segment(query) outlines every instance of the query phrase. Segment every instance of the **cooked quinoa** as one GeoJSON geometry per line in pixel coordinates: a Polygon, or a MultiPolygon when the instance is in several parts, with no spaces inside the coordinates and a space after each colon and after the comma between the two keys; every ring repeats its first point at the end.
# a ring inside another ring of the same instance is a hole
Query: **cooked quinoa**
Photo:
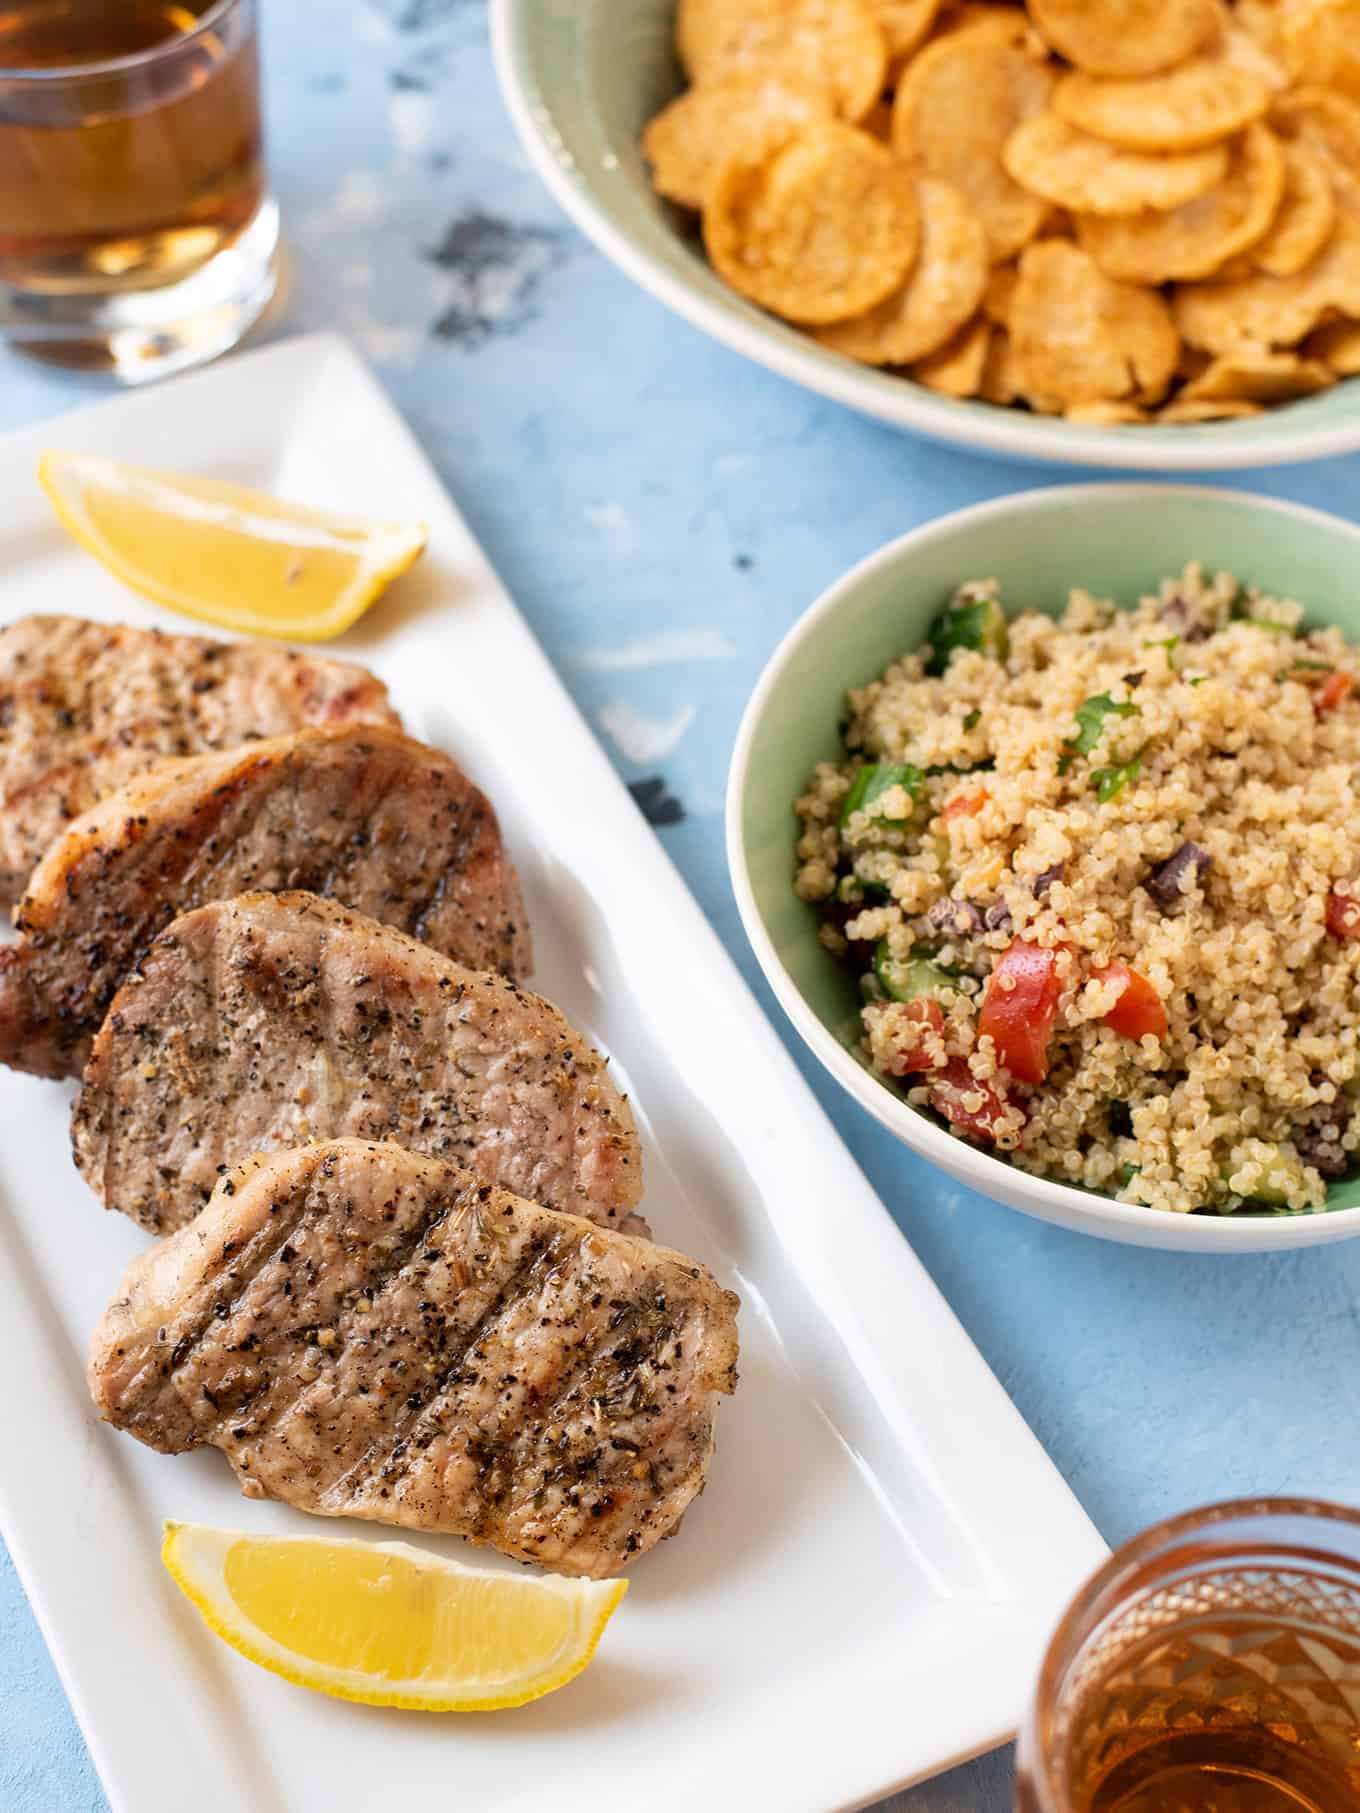
{"type": "Polygon", "coordinates": [[[849,697],[843,764],[820,763],[801,799],[796,892],[823,907],[822,941],[862,976],[864,1054],[908,1100],[1031,1172],[1171,1212],[1321,1209],[1329,1182],[1360,1166],[1360,696],[1351,690],[1358,657],[1336,629],[1301,630],[1303,607],[1191,566],[1129,612],[1078,589],[1057,621],[1030,609],[1006,621],[994,580],[963,585],[922,648],[849,697]]]}

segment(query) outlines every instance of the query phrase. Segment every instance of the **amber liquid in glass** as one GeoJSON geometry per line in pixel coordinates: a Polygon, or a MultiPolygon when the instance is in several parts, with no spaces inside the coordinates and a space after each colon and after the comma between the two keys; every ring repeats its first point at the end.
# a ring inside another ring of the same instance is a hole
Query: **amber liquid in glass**
{"type": "Polygon", "coordinates": [[[1356,1813],[1360,1808],[1360,1646],[1336,1630],[1298,1627],[1264,1610],[1258,1615],[1202,1616],[1187,1630],[1154,1639],[1125,1655],[1107,1680],[1083,1695],[1081,1730],[1075,1737],[1071,1790],[1075,1813],[1356,1813]]]}
{"type": "Polygon", "coordinates": [[[229,245],[257,212],[264,186],[255,34],[248,31],[232,48],[212,29],[174,49],[212,8],[205,0],[0,0],[0,282],[28,292],[59,294],[99,293],[178,281],[229,245]],[[5,81],[5,71],[80,70],[90,70],[78,84],[5,81]],[[100,72],[88,66],[160,50],[158,58],[100,72]]]}

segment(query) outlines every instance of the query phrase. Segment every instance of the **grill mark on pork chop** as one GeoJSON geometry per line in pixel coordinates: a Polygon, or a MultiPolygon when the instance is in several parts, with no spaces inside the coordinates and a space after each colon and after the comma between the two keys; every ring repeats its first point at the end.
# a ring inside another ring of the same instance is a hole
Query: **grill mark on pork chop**
{"type": "Polygon", "coordinates": [[[163,932],[116,996],[95,1042],[71,1123],[74,1162],[105,1202],[160,1233],[180,1226],[200,1209],[224,1168],[252,1153],[337,1137],[388,1138],[431,1156],[448,1157],[547,1207],[645,1233],[633,1212],[642,1190],[641,1152],[632,1116],[597,1051],[548,1004],[505,979],[466,970],[396,930],[306,893],[248,894],[187,913],[163,932]]]}
{"type": "MultiPolygon", "coordinates": [[[[540,1386],[525,1389],[520,1379],[502,1394],[513,1401],[498,1405],[495,1416],[482,1421],[473,1457],[478,1469],[473,1530],[488,1529],[515,1487],[527,1442],[539,1442],[554,1454],[552,1476],[569,1482],[575,1469],[564,1458],[567,1437],[555,1442],[550,1431],[566,1419],[573,1406],[592,1403],[606,1394],[598,1387],[621,1374],[614,1350],[602,1354],[597,1343],[604,1334],[618,1340],[641,1325],[636,1305],[621,1305],[606,1315],[599,1301],[591,1299],[590,1312],[579,1303],[570,1330],[570,1344],[559,1371],[540,1386]],[[542,1423],[526,1427],[523,1398],[527,1395],[542,1423]]],[[[426,1447],[437,1433],[440,1419],[439,1399],[466,1369],[466,1357],[462,1368],[457,1368],[413,1419],[408,1434],[392,1450],[390,1459],[375,1470],[380,1498],[399,1490],[427,1434],[426,1447]]],[[[497,1367],[514,1359],[515,1343],[493,1325],[472,1348],[484,1375],[504,1380],[514,1375],[497,1373],[497,1367]],[[503,1360],[493,1348],[499,1333],[503,1360]]],[[[585,1475],[596,1470],[593,1454],[585,1475]]]]}
{"type": "Polygon", "coordinates": [[[179,912],[244,888],[331,887],[380,920],[404,927],[425,907],[435,878],[443,882],[442,906],[424,920],[430,943],[478,968],[526,973],[531,957],[518,884],[490,804],[449,758],[382,727],[360,726],[333,732],[307,730],[232,751],[162,764],[70,825],[36,870],[16,916],[20,942],[0,953],[0,1060],[43,1075],[77,1075],[116,986],[143,958],[152,939],[179,912]]]}
{"type": "MultiPolygon", "coordinates": [[[[416,1380],[404,1401],[407,1414],[360,1451],[346,1470],[328,1484],[322,1496],[326,1507],[343,1516],[346,1497],[375,1478],[390,1479],[392,1467],[410,1451],[412,1434],[432,1405],[462,1374],[470,1357],[484,1347],[501,1321],[532,1289],[539,1288],[559,1254],[552,1235],[532,1237],[520,1250],[506,1279],[469,1327],[445,1320],[440,1327],[438,1339],[442,1359],[424,1381],[416,1380]],[[458,1343],[449,1357],[444,1351],[450,1339],[458,1343]]],[[[306,1398],[293,1405],[293,1414],[304,1420],[320,1413],[306,1398]]],[[[385,1284],[390,1295],[409,1281],[390,1275],[385,1284]]],[[[333,1371],[338,1375],[347,1357],[342,1352],[333,1371]]],[[[377,1294],[367,1286],[364,1294],[371,1299],[377,1294]]],[[[351,1329],[352,1344],[358,1333],[351,1329]]]]}
{"type": "Polygon", "coordinates": [[[607,1574],[672,1531],[703,1481],[712,1450],[714,1398],[735,1384],[735,1300],[690,1259],[521,1201],[445,1164],[388,1146],[341,1141],[254,1161],[225,1180],[200,1218],[135,1261],[91,1345],[90,1387],[108,1419],[168,1452],[210,1443],[224,1449],[248,1495],[270,1494],[309,1510],[463,1534],[515,1556],[586,1574],[607,1574]]]}
{"type": "Polygon", "coordinates": [[[310,726],[364,722],[398,727],[383,685],[362,667],[297,651],[253,643],[226,643],[59,616],[38,616],[0,628],[0,903],[13,903],[43,852],[69,821],[139,773],[167,757],[202,753],[310,726]]]}

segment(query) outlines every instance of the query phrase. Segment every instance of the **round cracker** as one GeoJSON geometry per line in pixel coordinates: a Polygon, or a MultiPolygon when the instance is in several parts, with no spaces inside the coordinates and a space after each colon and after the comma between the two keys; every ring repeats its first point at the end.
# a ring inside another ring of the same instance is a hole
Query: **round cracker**
{"type": "Polygon", "coordinates": [[[1246,418],[1262,413],[1262,406],[1243,399],[1222,399],[1188,398],[1183,395],[1174,399],[1159,410],[1154,418],[1157,422],[1165,424],[1198,424],[1230,419],[1246,418]]]}
{"type": "Polygon", "coordinates": [[[1025,121],[1011,136],[1003,150],[1003,161],[1009,174],[1026,189],[1062,207],[1085,213],[1124,215],[1147,209],[1170,210],[1202,195],[1224,182],[1230,159],[1221,145],[1164,157],[1126,150],[1078,129],[1052,111],[1046,111],[1025,121]]]}
{"type": "Polygon", "coordinates": [[[920,178],[917,191],[921,226],[920,255],[905,282],[876,306],[850,320],[844,320],[817,332],[821,344],[867,364],[904,365],[925,358],[940,348],[977,311],[985,289],[989,265],[985,233],[962,196],[951,185],[929,177],[920,178]]]}
{"type": "Polygon", "coordinates": [[[1245,343],[1263,346],[1293,346],[1334,311],[1360,318],[1360,225],[1345,213],[1338,215],[1333,235],[1318,257],[1294,276],[1276,277],[1262,272],[1234,282],[1189,284],[1178,287],[1172,299],[1173,317],[1184,340],[1213,354],[1231,353],[1245,343]]]}
{"type": "Polygon", "coordinates": [[[1335,192],[1326,164],[1318,153],[1301,140],[1285,143],[1286,181],[1280,207],[1268,233],[1247,255],[1257,268],[1274,276],[1289,276],[1303,269],[1321,250],[1333,232],[1336,216],[1335,192]]]}
{"type": "MultiPolygon", "coordinates": [[[[1283,49],[1279,31],[1279,20],[1277,0],[1236,0],[1232,13],[1231,25],[1246,35],[1270,63],[1283,69],[1283,49]]],[[[1225,29],[1220,23],[1220,38],[1225,29]]]]}
{"type": "Polygon", "coordinates": [[[1318,154],[1326,165],[1338,204],[1360,216],[1360,104],[1332,91],[1317,87],[1305,87],[1276,98],[1270,117],[1270,124],[1288,142],[1301,143],[1318,154]]]}
{"type": "Polygon", "coordinates": [[[1018,280],[1018,266],[1013,263],[993,265],[989,275],[981,306],[984,313],[994,325],[1005,327],[1009,325],[1009,313],[1015,287],[1018,280]]]}
{"type": "Polygon", "coordinates": [[[1176,369],[1176,378],[1182,380],[1191,380],[1200,376],[1212,361],[1211,355],[1200,348],[1194,347],[1183,341],[1176,369]]]}
{"type": "Polygon", "coordinates": [[[702,217],[705,246],[714,268],[735,290],[785,318],[806,325],[821,325],[860,315],[897,289],[913,263],[920,234],[916,187],[912,174],[870,135],[839,122],[822,122],[801,131],[761,159],[731,158],[719,168],[709,188],[702,217]]]}
{"type": "Polygon", "coordinates": [[[643,134],[643,150],[652,166],[654,188],[674,202],[700,209],[713,176],[720,165],[735,155],[756,163],[792,133],[813,122],[834,117],[834,103],[829,90],[786,74],[736,71],[689,89],[652,120],[643,134]]]}
{"type": "Polygon", "coordinates": [[[1027,396],[1055,397],[1061,405],[1125,398],[1141,402],[1159,399],[1173,377],[1180,342],[1168,309],[1159,294],[1111,279],[1082,248],[1065,241],[1046,240],[1027,247],[1020,259],[1020,276],[1011,302],[1010,325],[1020,386],[1027,396]]]}
{"type": "Polygon", "coordinates": [[[1075,66],[1094,75],[1124,77],[1151,74],[1183,62],[1213,36],[1216,20],[1211,0],[1030,0],[1029,13],[1046,42],[1075,66]]]}
{"type": "Polygon", "coordinates": [[[892,147],[892,106],[890,98],[886,97],[879,100],[859,124],[860,128],[886,146],[892,147]]]}
{"type": "Polygon", "coordinates": [[[1284,158],[1281,144],[1267,128],[1254,124],[1234,145],[1229,175],[1216,189],[1172,211],[1116,218],[1089,214],[1078,217],[1078,240],[1107,274],[1121,280],[1155,284],[1208,277],[1228,260],[1258,243],[1269,231],[1284,190],[1284,158]]]}
{"type": "MultiPolygon", "coordinates": [[[[1035,37],[1026,14],[1018,5],[998,4],[991,0],[951,0],[938,15],[934,36],[936,40],[966,31],[977,31],[1017,46],[1024,46],[1035,37]]],[[[1042,55],[1047,47],[1037,44],[1038,53],[1042,55]]]]}
{"type": "Polygon", "coordinates": [[[1230,13],[1220,0],[1218,28],[1210,49],[1210,53],[1222,61],[1242,68],[1255,75],[1273,94],[1289,87],[1289,78],[1273,41],[1252,28],[1240,4],[1230,13]]]}
{"type": "Polygon", "coordinates": [[[1304,358],[1291,351],[1273,351],[1263,347],[1246,346],[1215,358],[1201,375],[1185,386],[1181,394],[1186,399],[1241,400],[1268,405],[1289,401],[1318,392],[1335,384],[1336,374],[1321,360],[1304,358]]]}
{"type": "Polygon", "coordinates": [[[828,88],[836,98],[837,111],[851,122],[865,117],[882,92],[886,81],[887,55],[883,31],[862,0],[680,0],[675,39],[680,60],[694,81],[703,82],[737,69],[784,74],[828,88]]]}
{"type": "Polygon", "coordinates": [[[1360,11],[1353,0],[1282,0],[1276,8],[1275,32],[1281,56],[1292,79],[1300,85],[1317,84],[1339,91],[1353,99],[1360,100],[1360,11]]]}
{"type": "Polygon", "coordinates": [[[1360,374],[1360,321],[1345,318],[1328,322],[1312,331],[1302,342],[1301,349],[1305,357],[1320,360],[1339,376],[1346,377],[1360,374]]]}
{"type": "Polygon", "coordinates": [[[1017,401],[1021,395],[1015,368],[1013,343],[1005,327],[993,327],[978,393],[982,400],[997,406],[1007,406],[1017,401]]]}
{"type": "Polygon", "coordinates": [[[985,316],[978,314],[937,351],[911,366],[911,374],[920,383],[942,394],[962,399],[974,397],[979,393],[986,367],[992,329],[985,316]]]}
{"type": "Polygon", "coordinates": [[[1108,399],[1070,404],[1062,412],[1069,422],[1100,427],[1145,424],[1151,419],[1145,409],[1137,404],[1125,401],[1108,399]]]}
{"type": "Polygon", "coordinates": [[[868,0],[869,9],[883,32],[890,62],[899,63],[913,55],[928,38],[943,0],[868,0]]]}
{"type": "Polygon", "coordinates": [[[1129,80],[1103,80],[1078,70],[1064,77],[1056,86],[1052,104],[1055,112],[1075,127],[1121,147],[1144,152],[1184,152],[1217,144],[1266,115],[1273,93],[1259,75],[1218,57],[1201,56],[1162,74],[1129,80]]]}
{"type": "Polygon", "coordinates": [[[1025,120],[1044,109],[1054,80],[1048,68],[992,31],[976,28],[953,33],[926,48],[909,65],[894,101],[894,145],[900,156],[914,163],[926,174],[953,184],[963,195],[987,233],[992,259],[1000,261],[1012,256],[1038,233],[1046,212],[1046,203],[1017,184],[1003,167],[1002,150],[1011,133],[1025,120]]]}

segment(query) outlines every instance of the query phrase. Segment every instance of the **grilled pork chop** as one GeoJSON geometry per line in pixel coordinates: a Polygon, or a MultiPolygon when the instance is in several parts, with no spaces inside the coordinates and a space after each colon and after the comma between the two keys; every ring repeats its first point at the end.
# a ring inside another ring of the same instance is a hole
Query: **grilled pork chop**
{"type": "Polygon", "coordinates": [[[232,644],[62,616],[32,616],[0,629],[0,904],[16,901],[37,861],[67,823],[136,774],[164,758],[224,748],[310,725],[333,726],[359,721],[399,726],[382,683],[360,667],[286,649],[246,643],[232,644]]]}
{"type": "Polygon", "coordinates": [[[134,1261],[92,1339],[88,1380],[106,1419],[164,1453],[211,1443],[226,1453],[247,1496],[279,1498],[303,1509],[467,1536],[512,1556],[578,1575],[607,1576],[672,1532],[703,1483],[713,1447],[714,1397],[735,1388],[737,1299],[697,1263],[676,1253],[525,1202],[452,1165],[389,1145],[340,1140],[254,1160],[223,1180],[200,1217],[134,1261]]]}
{"type": "Polygon", "coordinates": [[[20,940],[0,953],[0,1061],[44,1076],[78,1075],[113,994],[159,932],[184,910],[250,889],[304,888],[334,897],[417,936],[472,967],[524,974],[529,966],[529,943],[516,875],[504,850],[493,808],[449,757],[382,726],[356,726],[336,731],[305,730],[224,752],[162,763],[103,800],[67,828],[36,868],[15,916],[20,940]]]}
{"type": "Polygon", "coordinates": [[[339,1137],[383,1140],[463,1164],[525,1198],[608,1225],[627,1224],[641,1193],[641,1158],[631,1111],[609,1080],[604,1061],[547,1002],[494,975],[470,971],[387,926],[311,894],[252,894],[200,907],[167,927],[119,991],[97,1037],[71,1123],[75,1162],[97,1195],[155,1232],[173,1231],[199,1212],[223,1171],[253,1153],[339,1137]]]}

